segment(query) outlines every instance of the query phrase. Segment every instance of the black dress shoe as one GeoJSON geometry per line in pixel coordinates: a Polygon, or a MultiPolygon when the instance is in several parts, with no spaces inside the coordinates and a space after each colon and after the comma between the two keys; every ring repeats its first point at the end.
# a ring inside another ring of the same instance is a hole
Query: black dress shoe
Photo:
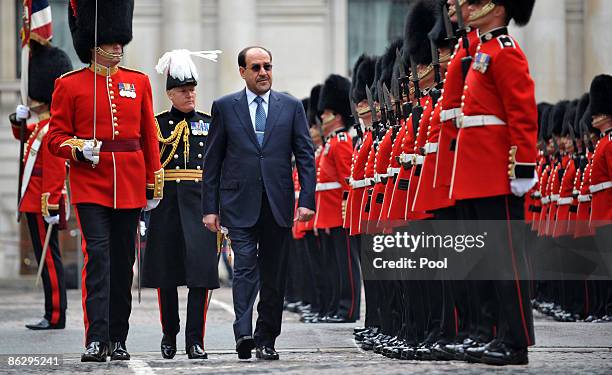
{"type": "Polygon", "coordinates": [[[130,360],[130,355],[127,350],[126,347],[125,342],[113,342],[111,345],[111,350],[110,357],[111,361],[114,360],[130,360]]]}
{"type": "Polygon", "coordinates": [[[416,349],[413,347],[405,347],[402,351],[400,355],[400,359],[403,360],[414,360],[416,357],[416,349]]]}
{"type": "Polygon", "coordinates": [[[81,362],[106,362],[106,359],[108,351],[108,347],[106,343],[98,342],[99,341],[94,341],[88,344],[85,351],[81,357],[81,362]]]}
{"type": "Polygon", "coordinates": [[[441,343],[435,343],[437,344],[433,345],[431,349],[434,356],[435,356],[436,360],[443,361],[447,361],[455,359],[455,353],[451,351],[447,348],[448,345],[441,343]]]}
{"type": "Polygon", "coordinates": [[[485,350],[481,358],[481,362],[486,364],[502,366],[507,365],[524,365],[528,364],[528,353],[527,348],[514,349],[509,347],[504,344],[500,344],[492,348],[485,350]]]}
{"type": "Polygon", "coordinates": [[[204,349],[199,344],[195,344],[190,346],[189,346],[187,350],[187,354],[189,359],[208,359],[208,356],[204,349]]]}
{"type": "Polygon", "coordinates": [[[268,360],[278,360],[279,356],[275,349],[267,346],[256,347],[256,357],[257,359],[268,360]]]}
{"type": "Polygon", "coordinates": [[[161,343],[161,353],[163,358],[166,359],[173,359],[177,351],[176,346],[176,337],[174,336],[163,335],[161,343]]]}
{"type": "Polygon", "coordinates": [[[250,336],[243,336],[237,340],[236,345],[236,350],[239,359],[250,359],[252,356],[251,351],[255,348],[255,344],[254,339],[250,336]]]}
{"type": "Polygon", "coordinates": [[[464,355],[466,361],[472,363],[477,363],[481,362],[481,358],[486,350],[493,350],[499,346],[500,342],[494,339],[490,342],[486,344],[477,345],[475,344],[472,346],[465,348],[464,355]]]}
{"type": "Polygon", "coordinates": [[[65,323],[51,324],[47,319],[43,318],[42,320],[36,323],[26,324],[25,327],[32,330],[41,330],[60,329],[64,329],[65,327],[65,323]]]}

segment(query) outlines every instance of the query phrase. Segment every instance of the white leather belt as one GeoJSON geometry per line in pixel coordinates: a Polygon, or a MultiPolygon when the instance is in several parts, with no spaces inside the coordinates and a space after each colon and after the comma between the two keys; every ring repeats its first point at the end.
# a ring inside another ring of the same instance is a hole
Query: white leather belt
{"type": "Polygon", "coordinates": [[[549,204],[550,202],[550,197],[546,196],[547,197],[542,197],[541,202],[543,204],[549,204]]]}
{"type": "Polygon", "coordinates": [[[576,196],[580,194],[580,191],[575,189],[574,189],[572,193],[575,197],[576,196]]]}
{"type": "Polygon", "coordinates": [[[573,203],[573,197],[565,197],[563,198],[559,198],[557,202],[557,205],[569,205],[573,203]]]}
{"type": "Polygon", "coordinates": [[[387,178],[389,176],[386,174],[381,174],[375,173],[374,179],[373,179],[375,183],[379,183],[383,181],[382,180],[383,178],[387,178]]]}
{"type": "Polygon", "coordinates": [[[590,187],[589,188],[591,193],[596,193],[607,189],[612,188],[612,181],[609,181],[594,185],[590,185],[590,187]]]}
{"type": "Polygon", "coordinates": [[[413,165],[422,165],[424,162],[425,157],[421,155],[415,155],[415,156],[412,161],[413,165]]]}
{"type": "Polygon", "coordinates": [[[534,199],[538,199],[542,197],[541,192],[537,191],[533,193],[533,197],[534,199]]]}
{"type": "Polygon", "coordinates": [[[425,154],[427,154],[436,153],[438,150],[438,143],[426,143],[425,147],[424,148],[425,154]]]}
{"type": "Polygon", "coordinates": [[[458,118],[458,127],[461,128],[475,127],[484,126],[502,126],[507,124],[504,121],[493,115],[481,115],[479,116],[464,116],[458,118]]]}
{"type": "Polygon", "coordinates": [[[372,178],[365,178],[366,184],[366,186],[371,186],[373,181],[375,180],[372,178]]]}
{"type": "Polygon", "coordinates": [[[366,178],[362,180],[356,180],[351,182],[351,186],[353,189],[357,189],[362,188],[368,186],[369,183],[366,178]]]}
{"type": "Polygon", "coordinates": [[[389,173],[387,173],[389,177],[394,177],[398,175],[400,171],[400,168],[393,168],[389,167],[387,171],[389,173]]]}
{"type": "Polygon", "coordinates": [[[560,196],[561,195],[555,194],[551,194],[550,197],[550,201],[553,202],[557,202],[559,200],[560,196]]]}
{"type": "Polygon", "coordinates": [[[295,199],[298,199],[300,194],[299,190],[298,192],[297,190],[295,193],[295,199]]]}
{"type": "Polygon", "coordinates": [[[400,156],[400,162],[403,164],[412,163],[412,161],[416,155],[414,154],[406,154],[402,153],[400,156]]]}
{"type": "Polygon", "coordinates": [[[338,182],[328,182],[326,183],[317,183],[316,186],[316,191],[325,191],[339,189],[343,186],[338,182]]]}
{"type": "Polygon", "coordinates": [[[460,108],[452,108],[454,109],[442,110],[440,113],[440,120],[443,122],[447,121],[452,120],[460,116],[462,112],[460,108]]]}
{"type": "Polygon", "coordinates": [[[579,195],[577,199],[578,201],[578,202],[582,203],[591,201],[591,199],[590,195],[579,195]]]}

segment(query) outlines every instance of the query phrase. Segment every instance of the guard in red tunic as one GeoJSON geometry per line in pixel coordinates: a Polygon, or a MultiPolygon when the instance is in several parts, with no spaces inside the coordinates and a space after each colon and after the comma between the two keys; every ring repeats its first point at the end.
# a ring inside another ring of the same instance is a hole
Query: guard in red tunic
{"type": "Polygon", "coordinates": [[[140,210],[154,208],[162,197],[163,177],[152,105],[151,87],[148,77],[143,73],[117,66],[123,55],[123,48],[132,38],[133,1],[109,0],[102,3],[92,0],[79,0],[70,2],[69,18],[75,49],[82,62],[92,65],[64,75],[56,81],[51,110],[51,120],[48,135],[50,153],[70,160],[71,193],[83,239],[84,264],[82,284],[86,350],[80,360],[104,362],[109,351],[111,360],[126,360],[130,358],[125,345],[128,332],[131,307],[131,289],[135,256],[135,238],[140,210]],[[95,11],[97,2],[98,45],[94,45],[95,11]]]}
{"type": "MultiPolygon", "coordinates": [[[[480,42],[473,63],[467,74],[462,101],[463,115],[459,121],[460,129],[458,135],[451,187],[451,191],[464,220],[498,220],[507,222],[524,219],[523,196],[534,186],[537,179],[535,172],[537,153],[537,113],[534,82],[530,75],[526,57],[514,39],[508,34],[507,25],[512,18],[518,26],[528,24],[534,5],[534,0],[492,0],[470,6],[470,24],[480,30],[480,42]]],[[[526,253],[512,231],[504,233],[508,242],[501,243],[498,254],[512,258],[504,263],[514,280],[494,281],[480,286],[484,288],[492,288],[495,292],[489,301],[501,318],[496,321],[496,339],[478,349],[466,350],[471,359],[489,364],[505,365],[510,364],[526,364],[528,360],[527,347],[534,344],[533,320],[527,283],[520,277],[519,270],[526,270],[526,253]]]]}
{"type": "Polygon", "coordinates": [[[326,322],[354,322],[359,315],[360,284],[358,255],[355,249],[351,249],[348,231],[344,228],[342,215],[348,195],[352,151],[352,140],[347,130],[351,120],[351,113],[349,100],[350,82],[346,78],[336,75],[330,75],[326,80],[321,91],[318,109],[322,112],[323,134],[326,139],[317,173],[317,183],[316,190],[319,194],[314,225],[321,237],[323,251],[326,255],[326,274],[332,278],[331,284],[334,291],[326,322]]]}
{"type": "Polygon", "coordinates": [[[29,121],[26,131],[27,141],[24,158],[24,170],[21,200],[18,212],[25,213],[37,262],[44,262],[42,278],[45,300],[45,314],[40,322],[26,325],[27,328],[34,330],[61,329],[65,327],[66,316],[65,312],[67,303],[64,273],[58,239],[58,230],[66,229],[66,195],[65,188],[66,166],[64,159],[54,156],[49,152],[47,135],[50,116],[49,109],[55,79],[73,68],[67,53],[58,48],[39,44],[33,41],[31,45],[32,51],[29,64],[28,94],[31,101],[30,108],[23,105],[17,106],[16,113],[10,116],[13,134],[18,140],[23,120],[29,121]],[[49,243],[45,258],[41,260],[44,243],[49,229],[51,231],[49,243]]]}
{"type": "MultiPolygon", "coordinates": [[[[612,95],[612,75],[601,75],[594,78],[590,88],[592,126],[601,132],[601,138],[596,147],[593,158],[589,189],[592,195],[590,224],[596,230],[595,239],[597,247],[604,262],[605,269],[608,275],[612,274],[612,258],[611,254],[612,244],[612,107],[609,102],[612,95]]],[[[600,295],[602,302],[599,321],[612,322],[612,281],[608,280],[600,282],[600,295]]]]}

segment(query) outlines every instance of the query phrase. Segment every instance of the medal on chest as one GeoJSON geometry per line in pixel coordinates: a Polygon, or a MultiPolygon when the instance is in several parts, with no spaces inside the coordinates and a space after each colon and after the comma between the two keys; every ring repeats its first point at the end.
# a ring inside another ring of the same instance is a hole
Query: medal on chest
{"type": "Polygon", "coordinates": [[[136,94],[135,85],[132,83],[119,83],[118,85],[119,91],[119,95],[122,97],[130,98],[134,99],[136,98],[136,94]]]}
{"type": "Polygon", "coordinates": [[[196,121],[190,122],[191,133],[196,136],[200,135],[207,136],[209,131],[210,123],[199,120],[200,121],[196,121]]]}
{"type": "Polygon", "coordinates": [[[478,52],[474,58],[474,62],[472,68],[477,71],[483,74],[485,74],[490,64],[491,58],[490,56],[484,53],[480,52],[478,52]]]}

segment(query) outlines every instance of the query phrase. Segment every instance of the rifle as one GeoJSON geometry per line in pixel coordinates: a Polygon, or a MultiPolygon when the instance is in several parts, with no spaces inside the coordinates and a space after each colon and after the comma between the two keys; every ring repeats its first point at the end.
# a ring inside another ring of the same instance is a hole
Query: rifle
{"type": "Polygon", "coordinates": [[[359,140],[363,141],[364,137],[364,134],[359,120],[359,116],[357,112],[355,103],[351,100],[350,102],[350,106],[353,120],[353,126],[357,132],[357,136],[359,140]]]}
{"type": "Polygon", "coordinates": [[[410,58],[411,64],[412,76],[412,80],[414,87],[416,103],[413,107],[412,112],[412,123],[415,137],[418,132],[418,128],[423,112],[423,108],[421,105],[421,92],[419,83],[418,70],[416,62],[412,55],[410,58]]]}
{"type": "Polygon", "coordinates": [[[466,52],[466,57],[462,58],[462,65],[463,79],[465,80],[472,64],[473,57],[471,55],[469,51],[470,44],[467,35],[467,29],[464,20],[462,10],[460,4],[457,5],[460,5],[456,7],[456,14],[457,18],[458,28],[457,34],[461,37],[462,41],[462,45],[466,52]]]}
{"type": "Polygon", "coordinates": [[[399,59],[398,69],[399,73],[398,81],[400,88],[399,92],[399,96],[400,102],[403,102],[403,97],[406,96],[406,100],[402,107],[402,112],[404,120],[407,121],[409,117],[412,112],[412,104],[410,100],[410,91],[409,78],[407,74],[403,62],[403,56],[397,48],[396,53],[396,59],[399,59]]]}

